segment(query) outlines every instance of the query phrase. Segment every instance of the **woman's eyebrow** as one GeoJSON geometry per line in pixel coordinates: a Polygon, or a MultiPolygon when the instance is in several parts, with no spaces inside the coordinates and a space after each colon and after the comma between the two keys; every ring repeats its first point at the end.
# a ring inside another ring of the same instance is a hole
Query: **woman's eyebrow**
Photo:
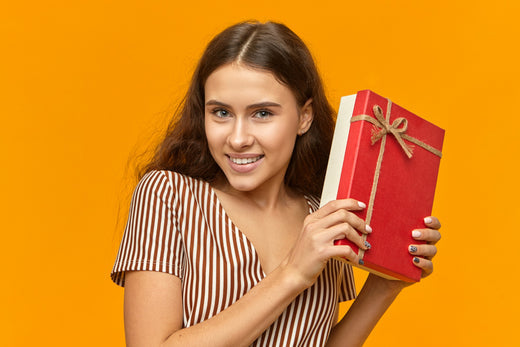
{"type": "MultiPolygon", "coordinates": [[[[253,109],[267,107],[281,107],[283,106],[279,104],[274,102],[266,101],[265,102],[261,102],[249,105],[245,108],[249,109],[253,109]]],[[[228,108],[231,108],[231,105],[212,99],[206,102],[206,106],[220,106],[228,108]]]]}
{"type": "Polygon", "coordinates": [[[228,105],[222,102],[216,100],[210,99],[212,100],[208,100],[205,105],[208,106],[220,106],[230,108],[230,105],[228,105]]]}
{"type": "Polygon", "coordinates": [[[247,108],[249,109],[253,109],[267,107],[282,107],[282,105],[278,104],[278,103],[266,101],[267,102],[254,103],[256,104],[248,105],[247,108]]]}

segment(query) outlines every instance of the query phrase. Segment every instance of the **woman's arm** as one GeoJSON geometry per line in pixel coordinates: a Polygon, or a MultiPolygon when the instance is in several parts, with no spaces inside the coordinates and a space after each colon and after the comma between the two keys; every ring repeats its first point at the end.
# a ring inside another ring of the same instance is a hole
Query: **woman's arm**
{"type": "Polygon", "coordinates": [[[210,319],[188,328],[182,329],[183,317],[181,280],[175,276],[163,273],[146,271],[130,272],[126,274],[125,295],[125,332],[128,346],[248,346],[265,330],[270,326],[273,322],[304,288],[293,277],[284,267],[279,267],[271,273],[234,304],[210,319]]]}
{"type": "Polygon", "coordinates": [[[402,287],[389,285],[387,280],[372,274],[370,274],[358,296],[355,300],[347,313],[333,329],[326,346],[362,346],[377,323],[392,303],[399,293],[402,287]]]}
{"type": "MultiPolygon", "coordinates": [[[[362,346],[377,323],[395,299],[402,289],[411,284],[395,280],[388,280],[369,273],[368,278],[358,296],[347,313],[337,325],[333,329],[326,346],[362,346]]],[[[423,277],[428,276],[433,270],[433,264],[431,260],[437,251],[435,243],[439,241],[441,236],[438,230],[441,227],[439,221],[434,217],[427,217],[424,222],[428,228],[417,230],[411,234],[415,239],[427,241],[427,243],[422,245],[410,245],[409,252],[414,255],[414,264],[422,269],[423,277]]]]}
{"type": "Polygon", "coordinates": [[[286,308],[301,292],[313,284],[330,258],[338,256],[357,261],[357,256],[349,246],[334,246],[334,240],[346,237],[353,241],[361,248],[367,249],[357,231],[367,232],[365,223],[349,211],[360,210],[365,206],[352,199],[331,202],[305,219],[303,229],[295,245],[285,260],[239,300],[212,318],[188,328],[182,328],[182,292],[180,279],[168,274],[141,271],[137,272],[128,272],[125,276],[125,328],[128,346],[200,346],[204,345],[219,346],[248,346],[269,327],[286,308]]]}

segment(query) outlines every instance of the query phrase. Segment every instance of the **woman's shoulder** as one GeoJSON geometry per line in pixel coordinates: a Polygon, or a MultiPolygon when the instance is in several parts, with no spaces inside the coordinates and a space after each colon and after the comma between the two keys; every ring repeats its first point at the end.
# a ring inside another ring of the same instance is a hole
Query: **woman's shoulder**
{"type": "Polygon", "coordinates": [[[192,183],[203,182],[200,180],[174,171],[168,170],[150,170],[141,177],[138,184],[144,184],[152,182],[168,182],[174,185],[179,181],[183,181],[187,183],[192,183]]]}
{"type": "Polygon", "coordinates": [[[172,176],[170,171],[164,170],[152,170],[145,173],[139,180],[136,187],[136,191],[145,189],[150,190],[164,189],[164,187],[171,188],[172,184],[172,176]]]}
{"type": "Polygon", "coordinates": [[[182,192],[193,191],[202,185],[207,185],[206,182],[171,170],[150,170],[142,176],[137,185],[136,189],[136,193],[145,190],[156,195],[167,196],[171,198],[178,195],[182,192]]]}

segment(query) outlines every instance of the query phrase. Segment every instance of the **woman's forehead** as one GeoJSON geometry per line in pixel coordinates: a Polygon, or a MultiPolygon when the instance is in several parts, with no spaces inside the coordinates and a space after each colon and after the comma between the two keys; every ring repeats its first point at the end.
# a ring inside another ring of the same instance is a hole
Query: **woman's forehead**
{"type": "Polygon", "coordinates": [[[205,85],[205,102],[212,100],[216,100],[223,103],[246,103],[271,102],[280,104],[290,102],[295,102],[292,91],[286,86],[278,81],[273,74],[267,71],[256,69],[240,64],[233,63],[224,65],[215,70],[207,79],[205,85]]]}

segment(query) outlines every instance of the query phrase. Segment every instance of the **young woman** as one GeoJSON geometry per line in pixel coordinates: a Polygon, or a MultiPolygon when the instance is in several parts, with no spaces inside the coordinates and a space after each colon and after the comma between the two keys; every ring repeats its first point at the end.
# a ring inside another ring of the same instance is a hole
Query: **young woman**
{"type": "MultiPolygon", "coordinates": [[[[199,63],[183,104],[153,159],[145,168],[133,197],[126,229],[112,274],[114,282],[125,286],[125,332],[128,346],[353,346],[362,344],[385,311],[406,284],[370,275],[349,311],[337,324],[338,302],[356,298],[351,266],[335,258],[342,257],[354,262],[359,260],[350,247],[334,245],[334,240],[347,238],[366,250],[360,234],[373,231],[355,212],[365,208],[365,203],[351,199],[332,201],[319,210],[316,197],[320,195],[333,131],[333,111],[325,97],[321,81],[309,51],[301,40],[284,25],[273,23],[264,24],[248,22],[229,27],[210,42],[199,63]]],[[[439,222],[435,217],[426,217],[424,229],[413,232],[414,237],[428,243],[414,245],[414,264],[422,269],[424,277],[432,272],[432,258],[436,252],[435,242],[440,239],[439,222]]]]}

